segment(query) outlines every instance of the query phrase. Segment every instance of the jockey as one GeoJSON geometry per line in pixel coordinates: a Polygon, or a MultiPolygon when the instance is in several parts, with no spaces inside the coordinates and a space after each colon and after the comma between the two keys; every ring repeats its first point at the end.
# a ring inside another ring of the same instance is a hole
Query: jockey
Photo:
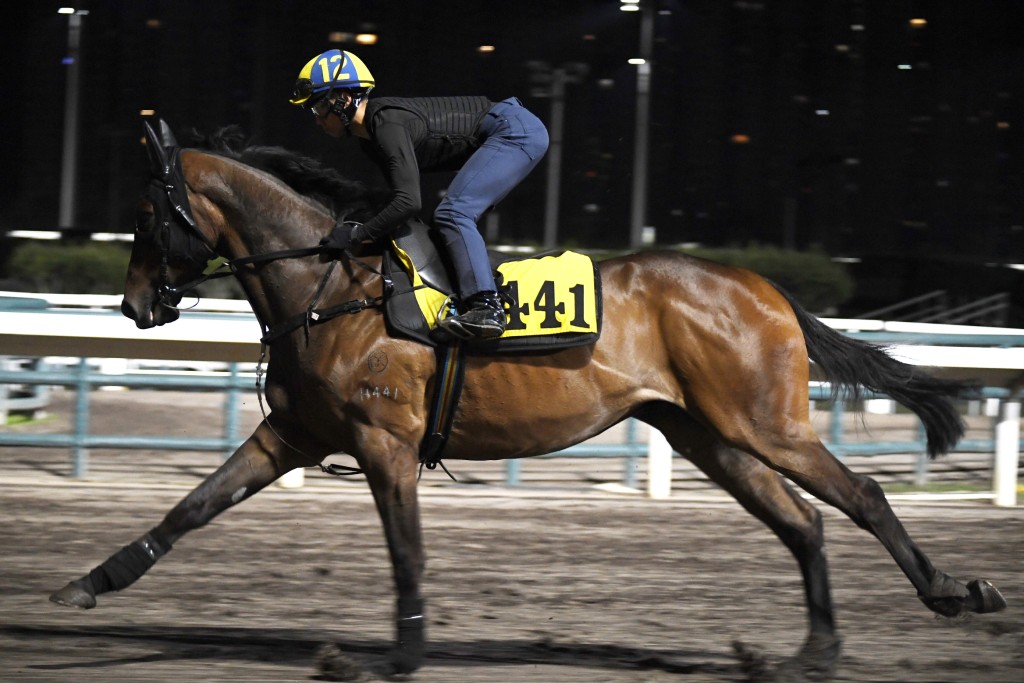
{"type": "Polygon", "coordinates": [[[506,318],[477,221],[484,212],[502,199],[531,172],[547,149],[549,136],[542,122],[513,97],[496,103],[483,96],[411,98],[388,97],[368,98],[376,83],[364,63],[350,52],[333,49],[313,57],[300,71],[290,103],[310,109],[317,123],[330,137],[360,137],[362,148],[380,167],[392,191],[390,202],[374,217],[363,224],[341,221],[321,243],[337,250],[384,237],[421,210],[420,172],[458,171],[433,216],[433,227],[438,230],[451,257],[457,280],[458,314],[441,321],[440,326],[462,339],[487,339],[500,336],[505,330],[506,318]]]}

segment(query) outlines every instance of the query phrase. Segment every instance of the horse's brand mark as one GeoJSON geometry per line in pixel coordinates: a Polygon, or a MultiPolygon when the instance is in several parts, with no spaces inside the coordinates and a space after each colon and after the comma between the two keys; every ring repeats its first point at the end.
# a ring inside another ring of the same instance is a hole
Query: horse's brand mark
{"type": "Polygon", "coordinates": [[[386,352],[377,350],[379,351],[374,351],[369,354],[367,360],[368,367],[372,373],[380,373],[384,371],[388,365],[388,358],[386,352]]]}

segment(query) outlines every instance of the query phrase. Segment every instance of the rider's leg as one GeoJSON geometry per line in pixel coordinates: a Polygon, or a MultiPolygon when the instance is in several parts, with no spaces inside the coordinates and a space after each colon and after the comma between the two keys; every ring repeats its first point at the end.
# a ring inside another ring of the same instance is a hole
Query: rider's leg
{"type": "Polygon", "coordinates": [[[506,100],[495,105],[485,118],[480,131],[487,136],[480,148],[470,157],[451,183],[446,196],[434,212],[434,226],[439,231],[450,254],[456,272],[458,293],[466,308],[458,316],[446,320],[443,327],[461,337],[499,336],[503,332],[505,319],[503,308],[497,297],[496,286],[483,239],[477,228],[477,221],[486,210],[497,203],[531,172],[545,152],[548,142],[547,132],[542,123],[516,100],[506,100]]]}

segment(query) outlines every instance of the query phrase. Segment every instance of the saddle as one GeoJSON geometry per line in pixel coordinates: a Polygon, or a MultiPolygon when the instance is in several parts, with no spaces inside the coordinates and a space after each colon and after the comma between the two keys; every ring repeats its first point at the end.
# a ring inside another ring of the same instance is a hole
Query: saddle
{"type": "MultiPolygon", "coordinates": [[[[466,345],[467,352],[477,354],[508,353],[559,349],[591,344],[599,338],[602,321],[601,283],[598,269],[590,258],[576,252],[568,251],[522,259],[489,250],[491,266],[508,314],[506,333],[497,339],[476,341],[466,345]]],[[[417,220],[409,223],[393,235],[391,248],[384,251],[383,272],[394,284],[385,300],[385,319],[390,334],[411,338],[433,347],[448,345],[452,340],[437,324],[438,319],[448,313],[455,297],[451,267],[427,225],[417,220]]]]}

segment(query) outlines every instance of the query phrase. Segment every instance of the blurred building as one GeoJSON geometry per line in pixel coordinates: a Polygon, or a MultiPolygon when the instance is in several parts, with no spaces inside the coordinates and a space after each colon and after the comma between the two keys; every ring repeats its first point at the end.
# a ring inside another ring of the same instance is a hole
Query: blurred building
{"type": "MultiPolygon", "coordinates": [[[[789,0],[653,0],[657,3],[650,122],[650,183],[647,219],[662,244],[696,242],[716,246],[754,242],[799,248],[819,245],[833,255],[912,254],[986,260],[1019,259],[1024,235],[1019,104],[1024,46],[1018,39],[1019,4],[997,0],[789,0]]],[[[639,14],[619,12],[618,0],[518,3],[513,12],[495,3],[461,0],[439,3],[387,3],[351,0],[311,1],[90,0],[83,36],[78,226],[130,231],[133,201],[141,187],[144,158],[139,146],[141,109],[155,109],[187,142],[190,132],[236,122],[261,143],[279,144],[316,156],[356,176],[377,177],[350,145],[329,140],[286,100],[296,71],[310,56],[334,44],[360,53],[380,81],[379,95],[482,93],[497,98],[517,94],[545,120],[552,110],[525,63],[586,63],[587,77],[567,87],[559,229],[560,242],[616,248],[627,245],[637,70],[625,61],[637,53],[639,14]],[[379,35],[373,46],[350,42],[362,30],[379,35]]],[[[0,227],[52,227],[56,222],[61,160],[66,19],[48,6],[27,8],[5,49],[2,158],[4,183],[0,193],[0,227]]],[[[543,166],[499,208],[498,236],[507,241],[541,240],[545,181],[543,166]]],[[[430,197],[445,186],[444,179],[429,180],[430,197]]]]}

